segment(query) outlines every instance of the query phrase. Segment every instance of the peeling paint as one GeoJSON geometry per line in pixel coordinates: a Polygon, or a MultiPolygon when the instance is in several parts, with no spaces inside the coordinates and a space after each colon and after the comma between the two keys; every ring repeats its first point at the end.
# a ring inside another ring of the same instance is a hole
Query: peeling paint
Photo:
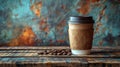
{"type": "Polygon", "coordinates": [[[90,0],[81,0],[79,4],[81,7],[77,9],[78,12],[84,15],[88,14],[90,11],[90,0]]]}
{"type": "Polygon", "coordinates": [[[40,11],[42,7],[42,2],[40,2],[42,1],[38,2],[32,5],[30,8],[35,14],[36,16],[40,17],[40,15],[41,11],[40,11]]]}
{"type": "Polygon", "coordinates": [[[93,46],[119,46],[120,44],[120,15],[120,1],[118,0],[55,0],[57,1],[51,0],[7,0],[1,0],[0,3],[0,46],[33,46],[52,45],[50,46],[57,45],[69,45],[68,29],[68,25],[67,23],[70,16],[92,16],[95,22],[94,27],[94,35],[93,46]]]}
{"type": "Polygon", "coordinates": [[[25,27],[20,35],[16,38],[12,39],[8,45],[11,46],[24,46],[22,45],[27,46],[33,46],[35,44],[35,40],[36,36],[32,30],[31,27],[25,27]]]}
{"type": "Polygon", "coordinates": [[[95,3],[101,1],[99,0],[89,0],[93,3],[95,3]]]}
{"type": "Polygon", "coordinates": [[[62,40],[57,40],[58,43],[64,43],[66,41],[62,40]]]}
{"type": "Polygon", "coordinates": [[[60,22],[59,23],[56,27],[57,30],[59,31],[64,29],[64,27],[66,24],[65,20],[63,20],[60,22]]]}

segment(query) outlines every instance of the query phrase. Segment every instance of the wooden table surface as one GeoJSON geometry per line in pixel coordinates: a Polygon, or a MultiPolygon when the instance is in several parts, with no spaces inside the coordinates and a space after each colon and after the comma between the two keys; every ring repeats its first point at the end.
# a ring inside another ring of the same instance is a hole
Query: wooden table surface
{"type": "Polygon", "coordinates": [[[60,55],[55,56],[57,55],[39,55],[38,53],[43,50],[56,49],[71,49],[67,46],[43,46],[45,47],[41,46],[43,47],[0,47],[0,67],[120,67],[120,49],[119,45],[118,47],[93,47],[90,55],[80,55],[82,56],[70,55],[71,56],[62,55],[58,56],[60,55]]]}

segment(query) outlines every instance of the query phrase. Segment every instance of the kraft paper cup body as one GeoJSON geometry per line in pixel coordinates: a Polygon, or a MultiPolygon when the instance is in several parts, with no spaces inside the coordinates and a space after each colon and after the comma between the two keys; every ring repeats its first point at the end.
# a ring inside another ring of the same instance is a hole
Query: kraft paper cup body
{"type": "Polygon", "coordinates": [[[69,27],[68,31],[69,35],[70,46],[72,54],[79,55],[83,55],[90,54],[90,53],[92,47],[93,33],[93,23],[92,22],[87,20],[88,21],[83,21],[83,19],[80,20],[79,18],[74,19],[76,18],[71,18],[73,19],[69,21],[69,27]],[[75,21],[72,21],[73,20],[75,21]]]}

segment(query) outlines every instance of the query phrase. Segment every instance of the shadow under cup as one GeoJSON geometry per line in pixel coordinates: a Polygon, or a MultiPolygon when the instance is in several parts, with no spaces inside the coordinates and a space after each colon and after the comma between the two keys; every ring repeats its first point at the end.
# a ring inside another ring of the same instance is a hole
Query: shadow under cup
{"type": "Polygon", "coordinates": [[[76,54],[80,55],[83,55],[90,54],[90,52],[92,48],[93,34],[94,28],[93,30],[93,25],[94,21],[93,21],[92,17],[88,17],[74,16],[75,17],[70,17],[69,25],[69,29],[68,30],[69,36],[70,46],[72,53],[73,54],[78,55],[76,54]]]}

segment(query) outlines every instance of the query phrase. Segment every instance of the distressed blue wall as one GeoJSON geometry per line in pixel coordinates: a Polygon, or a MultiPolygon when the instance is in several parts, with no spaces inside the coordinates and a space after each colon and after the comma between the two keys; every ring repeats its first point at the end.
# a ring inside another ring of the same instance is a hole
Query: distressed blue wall
{"type": "Polygon", "coordinates": [[[0,46],[31,46],[50,45],[69,45],[68,34],[67,32],[68,26],[67,22],[70,16],[80,15],[81,16],[85,15],[86,16],[93,16],[94,20],[95,20],[94,29],[94,38],[93,45],[96,46],[116,46],[120,45],[120,1],[118,0],[0,0],[0,46]]]}

